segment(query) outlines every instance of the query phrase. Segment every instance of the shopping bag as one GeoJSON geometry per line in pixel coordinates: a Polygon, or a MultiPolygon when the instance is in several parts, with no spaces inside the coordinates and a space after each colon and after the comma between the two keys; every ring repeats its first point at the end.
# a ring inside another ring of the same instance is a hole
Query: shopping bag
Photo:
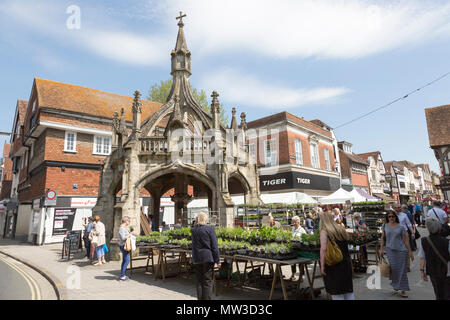
{"type": "Polygon", "coordinates": [[[104,250],[106,254],[107,252],[108,254],[109,250],[106,244],[104,244],[104,250]]]}
{"type": "Polygon", "coordinates": [[[390,278],[390,274],[391,270],[390,266],[387,262],[384,257],[382,257],[378,265],[380,270],[380,273],[383,277],[390,278]]]}
{"type": "Polygon", "coordinates": [[[136,250],[136,237],[131,235],[130,237],[131,241],[131,250],[134,251],[136,250]]]}

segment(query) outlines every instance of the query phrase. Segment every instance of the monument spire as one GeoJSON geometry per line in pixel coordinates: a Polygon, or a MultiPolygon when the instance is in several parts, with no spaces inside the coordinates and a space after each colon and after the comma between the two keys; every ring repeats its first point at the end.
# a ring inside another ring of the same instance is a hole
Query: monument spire
{"type": "Polygon", "coordinates": [[[188,73],[188,75],[191,75],[191,70],[190,72],[191,64],[190,51],[188,50],[186,41],[183,29],[184,24],[182,19],[187,16],[181,12],[179,16],[175,18],[180,21],[178,23],[179,29],[175,48],[172,52],[172,71],[171,73],[173,76],[176,71],[183,71],[188,73]]]}

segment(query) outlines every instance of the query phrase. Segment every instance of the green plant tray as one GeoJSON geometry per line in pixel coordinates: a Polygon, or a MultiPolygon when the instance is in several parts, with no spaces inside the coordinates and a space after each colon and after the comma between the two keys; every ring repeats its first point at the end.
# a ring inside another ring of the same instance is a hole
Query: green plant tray
{"type": "Polygon", "coordinates": [[[320,258],[320,253],[318,252],[311,252],[301,251],[297,251],[297,256],[301,258],[303,258],[315,260],[319,260],[320,258]]]}

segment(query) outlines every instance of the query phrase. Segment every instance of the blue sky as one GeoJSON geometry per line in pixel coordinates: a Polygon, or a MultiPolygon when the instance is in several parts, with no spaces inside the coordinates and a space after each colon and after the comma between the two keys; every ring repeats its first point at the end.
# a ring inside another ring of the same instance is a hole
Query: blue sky
{"type": "MultiPolygon", "coordinates": [[[[227,113],[231,114],[231,107],[237,107],[238,113],[245,111],[249,121],[285,110],[309,120],[317,118],[334,127],[390,101],[450,71],[450,1],[338,1],[287,0],[283,1],[258,0],[234,1],[195,0],[191,1],[121,1],[1,0],[0,6],[0,104],[2,112],[0,131],[11,131],[16,99],[29,99],[33,78],[37,77],[84,86],[120,94],[131,95],[137,89],[146,94],[152,84],[170,78],[170,51],[174,48],[178,26],[175,18],[181,9],[188,16],[184,19],[187,42],[192,54],[192,86],[209,92],[217,90],[227,113]],[[77,5],[81,11],[81,29],[67,29],[67,7],[77,5]]],[[[356,153],[381,151],[384,160],[409,160],[416,163],[429,163],[433,171],[438,171],[438,164],[429,146],[424,108],[450,103],[450,76],[417,94],[368,117],[336,130],[337,139],[352,142],[356,153]]]]}

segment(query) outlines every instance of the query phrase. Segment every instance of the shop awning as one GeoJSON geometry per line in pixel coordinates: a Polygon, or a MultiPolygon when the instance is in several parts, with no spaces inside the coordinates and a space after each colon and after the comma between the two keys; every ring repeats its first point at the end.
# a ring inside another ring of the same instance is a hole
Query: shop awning
{"type": "Polygon", "coordinates": [[[378,198],[369,194],[362,189],[358,188],[355,188],[355,189],[362,197],[367,199],[362,201],[380,201],[380,198],[378,198]]]}
{"type": "Polygon", "coordinates": [[[396,199],[389,196],[385,194],[375,193],[374,194],[375,196],[385,201],[394,203],[397,202],[396,199]]]}
{"type": "Polygon", "coordinates": [[[299,203],[310,204],[315,204],[318,202],[317,201],[308,195],[304,193],[298,192],[289,192],[285,193],[262,194],[261,195],[260,197],[264,204],[278,203],[285,204],[295,204],[299,203]]]}
{"type": "MultiPolygon", "coordinates": [[[[188,203],[187,207],[188,209],[192,209],[196,208],[196,209],[200,208],[204,208],[207,209],[208,207],[208,199],[206,198],[198,198],[200,199],[195,199],[188,203]]],[[[231,198],[235,205],[245,204],[245,199],[243,195],[241,196],[232,196],[231,198]]]]}
{"type": "Polygon", "coordinates": [[[320,198],[319,199],[319,203],[322,204],[345,204],[347,200],[348,201],[354,202],[354,198],[351,193],[344,190],[345,189],[340,188],[340,189],[336,191],[332,194],[328,196],[320,198]]]}

